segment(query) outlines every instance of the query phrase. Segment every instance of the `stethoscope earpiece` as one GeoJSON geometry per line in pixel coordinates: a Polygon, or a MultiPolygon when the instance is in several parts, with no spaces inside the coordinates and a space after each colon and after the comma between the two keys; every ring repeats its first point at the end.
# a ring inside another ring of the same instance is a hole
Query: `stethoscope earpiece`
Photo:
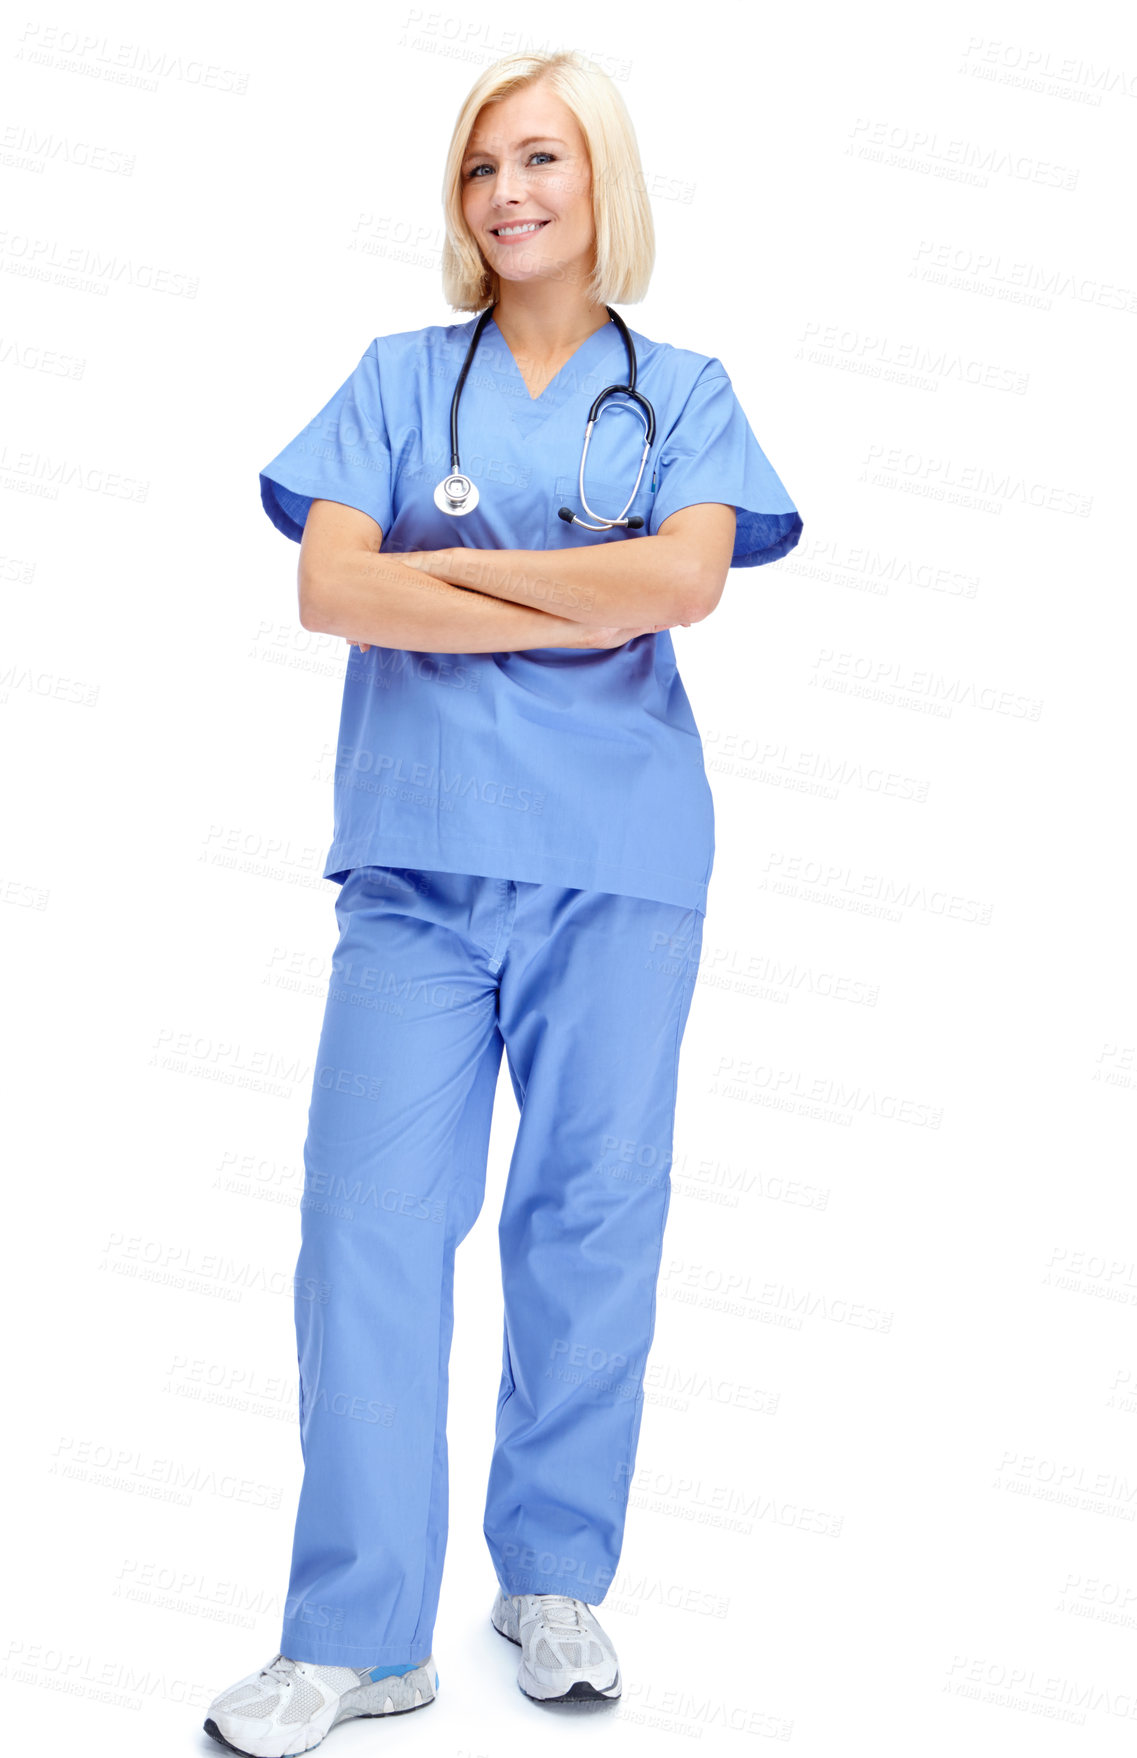
{"type": "MultiPolygon", "coordinates": [[[[629,518],[621,518],[606,522],[612,526],[623,526],[631,529],[643,527],[644,522],[641,516],[633,516],[629,518]]],[[[569,523],[584,524],[584,521],[580,521],[570,507],[561,507],[558,511],[559,517],[569,523]]]]}
{"type": "MultiPolygon", "coordinates": [[[[620,330],[628,356],[628,384],[610,386],[601,391],[590,408],[582,451],[579,476],[579,489],[582,506],[597,523],[591,524],[567,507],[558,509],[558,516],[569,523],[593,530],[619,528],[640,529],[645,522],[640,516],[624,517],[638,490],[655,432],[655,412],[649,400],[636,390],[637,361],[630,333],[618,313],[606,306],[610,318],[620,330]],[[606,519],[589,508],[584,490],[584,475],[587,452],[595,422],[608,404],[605,400],[616,394],[629,396],[644,423],[645,443],[635,484],[624,509],[615,519],[606,519]]],[[[461,516],[473,510],[479,501],[477,486],[461,470],[458,450],[457,417],[461,392],[482,333],[495,308],[492,304],[482,312],[476,325],[453,393],[450,418],[451,454],[451,473],[434,490],[434,501],[439,510],[452,516],[461,516]]]]}

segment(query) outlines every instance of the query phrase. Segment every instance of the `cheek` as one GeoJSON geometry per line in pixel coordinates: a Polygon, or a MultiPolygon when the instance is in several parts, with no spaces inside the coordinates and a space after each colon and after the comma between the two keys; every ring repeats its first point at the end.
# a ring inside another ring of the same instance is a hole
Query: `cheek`
{"type": "Polygon", "coordinates": [[[591,225],[591,206],[566,192],[561,192],[550,202],[548,211],[554,215],[557,221],[557,231],[561,239],[578,248],[586,239],[591,225]]]}
{"type": "Polygon", "coordinates": [[[588,190],[574,194],[570,210],[574,227],[585,237],[593,231],[593,219],[591,199],[588,190]]]}
{"type": "Polygon", "coordinates": [[[485,188],[487,180],[483,178],[475,178],[469,181],[463,181],[460,186],[461,194],[460,199],[463,212],[468,218],[479,214],[485,209],[485,188]]]}

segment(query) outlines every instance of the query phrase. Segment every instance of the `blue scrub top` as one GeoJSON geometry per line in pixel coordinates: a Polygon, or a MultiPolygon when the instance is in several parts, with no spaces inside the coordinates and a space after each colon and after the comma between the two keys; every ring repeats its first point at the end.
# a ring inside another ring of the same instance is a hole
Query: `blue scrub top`
{"type": "MultiPolygon", "coordinates": [[[[677,668],[670,632],[662,631],[605,651],[550,648],[467,654],[348,648],[335,771],[333,839],[323,876],[338,882],[359,865],[386,865],[484,875],[640,896],[704,911],[714,852],[714,819],[700,736],[677,668]]],[[[474,512],[451,518],[434,506],[434,488],[450,471],[449,416],[453,391],[477,318],[377,337],[331,399],[259,474],[262,506],[278,530],[299,543],[312,498],[356,506],[381,526],[384,552],[449,548],[571,549],[643,539],[678,509],[701,502],[733,503],[738,515],[732,568],[777,561],[798,543],[803,522],[749,426],[721,360],[631,333],[638,359],[637,389],[655,406],[656,437],[629,513],[645,519],[641,530],[588,531],[558,518],[562,504],[588,518],[577,493],[580,456],[589,405],[603,386],[627,382],[627,357],[620,333],[610,321],[586,339],[534,400],[494,319],[488,320],[463,389],[458,415],[460,460],[481,495],[474,512]]],[[[643,446],[644,425],[628,398],[610,398],[593,428],[584,484],[590,507],[608,518],[620,513],[632,487],[643,446]]]]}

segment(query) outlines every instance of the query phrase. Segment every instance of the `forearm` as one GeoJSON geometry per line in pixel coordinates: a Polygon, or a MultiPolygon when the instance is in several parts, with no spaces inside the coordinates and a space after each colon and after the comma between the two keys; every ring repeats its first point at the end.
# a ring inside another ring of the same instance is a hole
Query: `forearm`
{"type": "Polygon", "coordinates": [[[481,549],[461,546],[443,550],[419,552],[410,564],[439,578],[499,599],[547,611],[577,624],[670,627],[698,619],[701,576],[688,548],[671,537],[656,535],[572,550],[481,549]]]}
{"type": "Polygon", "coordinates": [[[582,629],[575,620],[452,584],[408,564],[399,557],[368,551],[348,552],[337,563],[335,583],[320,593],[305,626],[355,642],[408,651],[454,653],[517,651],[532,647],[577,645],[582,629]]]}

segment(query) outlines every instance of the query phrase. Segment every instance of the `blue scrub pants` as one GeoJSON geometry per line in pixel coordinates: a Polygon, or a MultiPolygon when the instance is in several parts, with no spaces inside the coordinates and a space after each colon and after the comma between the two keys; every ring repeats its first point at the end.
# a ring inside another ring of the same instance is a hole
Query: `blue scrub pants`
{"type": "Polygon", "coordinates": [[[447,1402],[455,1252],[483,1205],[491,1116],[503,1044],[520,1113],[499,1228],[505,1318],[502,1373],[483,1531],[504,1593],[560,1593],[599,1605],[616,1573],[638,1440],[666,1217],[679,1057],[701,949],[702,912],[632,896],[462,874],[372,866],[351,870],[335,903],[339,927],[310,1107],[295,1296],[303,1473],[280,1650],[292,1659],[357,1667],[424,1660],[432,1650],[448,1525],[447,1402]]]}

